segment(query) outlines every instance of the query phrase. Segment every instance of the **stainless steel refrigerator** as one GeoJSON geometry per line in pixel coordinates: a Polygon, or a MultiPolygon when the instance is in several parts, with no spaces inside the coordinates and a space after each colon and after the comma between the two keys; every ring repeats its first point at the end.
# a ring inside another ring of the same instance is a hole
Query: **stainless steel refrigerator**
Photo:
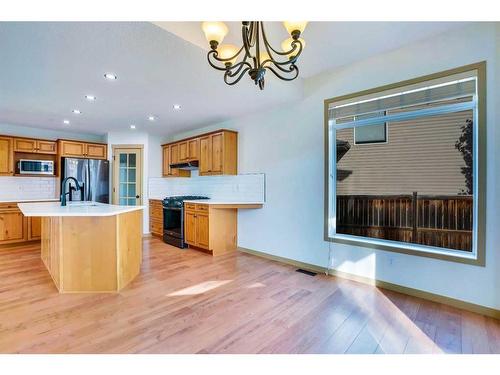
{"type": "Polygon", "coordinates": [[[62,158],[62,164],[61,168],[62,174],[61,182],[67,177],[75,177],[80,184],[80,186],[83,182],[83,188],[84,200],[81,196],[82,191],[73,191],[72,198],[75,201],[85,200],[86,201],[94,201],[104,203],[109,203],[109,161],[105,160],[72,158],[62,158]]]}

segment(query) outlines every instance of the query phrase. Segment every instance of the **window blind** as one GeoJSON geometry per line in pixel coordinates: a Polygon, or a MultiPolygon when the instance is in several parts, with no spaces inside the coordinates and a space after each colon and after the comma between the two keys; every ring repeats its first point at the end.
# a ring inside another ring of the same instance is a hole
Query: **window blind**
{"type": "Polygon", "coordinates": [[[354,116],[358,117],[377,112],[406,107],[415,106],[440,101],[465,97],[470,97],[476,93],[476,78],[468,78],[468,79],[427,87],[405,91],[405,88],[400,88],[400,92],[387,95],[383,92],[380,92],[378,97],[365,100],[360,100],[363,98],[355,98],[356,102],[335,106],[329,107],[329,119],[336,119],[354,116]]]}

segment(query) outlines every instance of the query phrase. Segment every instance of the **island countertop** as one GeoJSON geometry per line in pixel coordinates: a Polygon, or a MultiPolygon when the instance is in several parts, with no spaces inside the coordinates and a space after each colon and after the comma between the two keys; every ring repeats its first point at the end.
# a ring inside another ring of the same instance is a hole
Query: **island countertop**
{"type": "Polygon", "coordinates": [[[112,216],[134,211],[141,210],[145,207],[143,206],[123,206],[92,202],[68,202],[67,206],[61,206],[60,202],[39,202],[35,203],[19,203],[18,205],[23,214],[28,217],[32,216],[39,217],[55,217],[68,216],[72,217],[89,216],[112,216]]]}

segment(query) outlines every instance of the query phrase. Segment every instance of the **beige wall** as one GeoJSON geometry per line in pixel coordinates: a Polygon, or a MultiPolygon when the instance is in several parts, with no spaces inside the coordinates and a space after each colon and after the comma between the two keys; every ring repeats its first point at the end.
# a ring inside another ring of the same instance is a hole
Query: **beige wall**
{"type": "Polygon", "coordinates": [[[465,187],[465,179],[461,171],[461,167],[465,166],[462,155],[454,146],[461,133],[461,126],[466,124],[466,119],[472,118],[472,110],[457,113],[406,121],[388,123],[388,143],[354,145],[353,129],[344,129],[337,131],[337,139],[346,140],[351,144],[351,148],[338,163],[338,169],[353,171],[348,177],[337,183],[338,195],[351,194],[411,194],[414,190],[421,194],[435,194],[452,195],[460,193],[465,187]]]}

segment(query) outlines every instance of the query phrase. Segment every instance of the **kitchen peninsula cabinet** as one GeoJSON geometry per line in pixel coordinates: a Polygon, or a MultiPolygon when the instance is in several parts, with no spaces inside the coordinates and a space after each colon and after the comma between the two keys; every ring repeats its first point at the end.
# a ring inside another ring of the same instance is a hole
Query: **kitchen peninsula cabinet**
{"type": "Polygon", "coordinates": [[[185,241],[189,246],[209,253],[215,256],[235,250],[237,246],[237,209],[251,209],[262,208],[263,203],[259,202],[220,202],[209,200],[208,203],[199,204],[194,201],[184,201],[184,229],[185,241]]]}

